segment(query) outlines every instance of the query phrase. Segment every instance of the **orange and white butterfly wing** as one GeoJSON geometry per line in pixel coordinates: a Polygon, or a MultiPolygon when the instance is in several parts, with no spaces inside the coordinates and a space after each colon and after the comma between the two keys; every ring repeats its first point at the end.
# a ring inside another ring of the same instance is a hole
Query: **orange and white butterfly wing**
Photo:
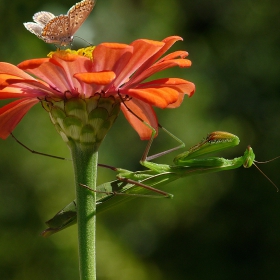
{"type": "Polygon", "coordinates": [[[24,23],[25,28],[29,31],[34,34],[39,38],[42,39],[41,32],[42,34],[42,26],[36,23],[32,22],[26,22],[28,23],[24,23]]]}
{"type": "Polygon", "coordinates": [[[69,17],[66,15],[59,15],[61,16],[57,16],[49,21],[43,29],[41,34],[43,39],[46,43],[51,43],[55,44],[66,45],[70,44],[73,40],[70,28],[70,24],[69,17]]]}
{"type": "Polygon", "coordinates": [[[73,36],[80,27],[87,18],[93,9],[95,5],[96,1],[94,0],[83,0],[70,8],[67,14],[69,16],[71,32],[73,36]]]}
{"type": "Polygon", "coordinates": [[[43,11],[39,12],[38,12],[34,14],[33,18],[34,22],[40,25],[42,25],[43,28],[51,19],[55,18],[55,15],[49,12],[43,11]]]}

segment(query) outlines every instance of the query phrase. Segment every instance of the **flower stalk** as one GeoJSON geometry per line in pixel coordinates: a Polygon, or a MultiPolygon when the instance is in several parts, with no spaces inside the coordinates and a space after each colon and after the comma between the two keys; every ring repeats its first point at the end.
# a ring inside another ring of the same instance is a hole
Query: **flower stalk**
{"type": "Polygon", "coordinates": [[[84,149],[79,145],[72,144],[70,149],[71,151],[75,176],[76,193],[77,213],[78,235],[79,262],[80,274],[80,279],[91,280],[96,279],[96,202],[96,193],[92,192],[85,188],[80,186],[80,181],[94,190],[96,190],[97,169],[98,157],[98,152],[87,148],[84,149]]]}
{"type": "Polygon", "coordinates": [[[120,110],[120,102],[112,97],[105,98],[98,94],[89,98],[75,98],[70,95],[66,96],[64,100],[48,99],[42,101],[42,105],[49,113],[51,120],[59,133],[70,149],[72,155],[75,181],[77,210],[78,238],[80,279],[92,280],[96,278],[96,214],[96,193],[81,186],[80,184],[88,185],[92,190],[96,190],[98,155],[98,149],[105,136],[117,117],[120,110]]]}

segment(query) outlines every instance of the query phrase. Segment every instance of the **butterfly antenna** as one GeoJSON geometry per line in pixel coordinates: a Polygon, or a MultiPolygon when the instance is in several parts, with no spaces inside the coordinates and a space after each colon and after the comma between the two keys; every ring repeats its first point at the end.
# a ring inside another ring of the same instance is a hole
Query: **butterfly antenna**
{"type": "Polygon", "coordinates": [[[74,38],[78,38],[85,42],[90,46],[92,46],[94,45],[81,37],[75,35],[74,38]]]}

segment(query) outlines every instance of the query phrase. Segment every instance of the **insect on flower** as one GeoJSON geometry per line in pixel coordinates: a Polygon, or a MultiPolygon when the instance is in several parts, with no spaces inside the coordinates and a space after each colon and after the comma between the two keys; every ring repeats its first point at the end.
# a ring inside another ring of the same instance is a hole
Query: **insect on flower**
{"type": "Polygon", "coordinates": [[[47,43],[51,43],[63,46],[66,46],[72,43],[74,35],[89,15],[95,5],[96,0],[84,0],[79,2],[70,8],[66,15],[62,15],[56,16],[49,12],[43,11],[35,13],[33,17],[34,22],[30,22],[24,23],[25,28],[47,43]]]}

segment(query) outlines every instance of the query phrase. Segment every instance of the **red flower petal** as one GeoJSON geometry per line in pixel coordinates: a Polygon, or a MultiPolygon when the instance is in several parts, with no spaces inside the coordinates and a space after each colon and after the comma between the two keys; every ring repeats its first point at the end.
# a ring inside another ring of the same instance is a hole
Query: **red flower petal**
{"type": "Polygon", "coordinates": [[[158,86],[160,87],[144,88],[140,88],[124,90],[121,91],[122,94],[126,94],[130,96],[134,97],[145,102],[146,103],[163,109],[167,107],[168,105],[173,103],[177,101],[178,97],[178,91],[175,90],[169,87],[164,87],[158,86]]]}
{"type": "Polygon", "coordinates": [[[58,94],[59,96],[59,92],[63,94],[65,91],[75,89],[69,83],[67,79],[66,78],[65,72],[62,68],[50,63],[50,59],[34,59],[26,61],[25,61],[19,64],[18,67],[25,70],[43,80],[53,88],[57,89],[58,90],[58,94]]]}
{"type": "Polygon", "coordinates": [[[74,74],[74,77],[78,79],[79,81],[84,82],[88,84],[106,85],[110,83],[114,80],[116,76],[114,72],[110,71],[102,71],[104,72],[92,73],[88,73],[90,72],[84,73],[80,73],[74,74]]]}
{"type": "Polygon", "coordinates": [[[138,84],[149,77],[156,73],[175,66],[178,66],[182,68],[189,67],[191,66],[191,61],[186,59],[172,59],[174,60],[170,60],[159,62],[161,63],[156,63],[149,68],[145,70],[135,78],[134,77],[127,83],[126,83],[125,87],[132,87],[138,84]]]}
{"type": "MultiPolygon", "coordinates": [[[[66,59],[64,56],[55,55],[50,59],[50,63],[49,67],[52,68],[59,73],[59,77],[58,77],[63,84],[63,93],[66,86],[69,90],[73,92],[82,93],[85,95],[89,95],[93,93],[92,87],[88,85],[83,83],[79,83],[76,79],[73,79],[73,76],[77,73],[92,72],[92,62],[89,58],[81,56],[74,54],[66,55],[66,59]],[[75,56],[77,59],[73,60],[75,56]]],[[[50,74],[47,79],[52,80],[52,76],[50,74]]]]}
{"type": "Polygon", "coordinates": [[[12,75],[8,74],[0,74],[0,90],[10,85],[10,84],[22,82],[24,79],[17,76],[12,75]]]}
{"type": "MultiPolygon", "coordinates": [[[[56,92],[49,88],[49,86],[45,83],[41,81],[33,79],[24,79],[10,75],[4,74],[0,74],[0,99],[15,98],[22,98],[31,97],[35,98],[41,96],[45,96],[46,93],[50,94],[52,91],[55,95],[56,92]]],[[[33,78],[30,75],[29,78],[33,78]]]]}
{"type": "Polygon", "coordinates": [[[183,40],[181,37],[177,36],[172,36],[168,37],[161,41],[165,44],[161,46],[163,47],[161,48],[160,48],[158,52],[157,52],[144,63],[135,73],[132,79],[133,84],[134,83],[133,79],[137,78],[139,74],[141,74],[144,70],[148,68],[152,65],[154,64],[154,62],[158,60],[172,45],[179,40],[183,40]]]}
{"type": "Polygon", "coordinates": [[[0,138],[5,139],[6,139],[23,117],[28,111],[30,108],[39,102],[39,100],[34,98],[30,99],[31,98],[28,98],[24,99],[18,100],[8,104],[1,108],[0,109],[0,138]]]}
{"type": "Polygon", "coordinates": [[[93,52],[93,67],[92,72],[97,72],[107,70],[111,70],[117,73],[126,65],[130,58],[133,52],[133,48],[130,46],[125,44],[107,43],[103,43],[97,46],[96,46],[93,52]]]}
{"type": "Polygon", "coordinates": [[[186,94],[190,97],[194,94],[195,89],[195,85],[192,83],[183,79],[177,78],[162,78],[164,79],[159,79],[144,83],[138,85],[137,88],[141,88],[160,87],[169,87],[177,90],[178,92],[186,94]]]}
{"type": "MultiPolygon", "coordinates": [[[[142,119],[156,130],[156,135],[154,136],[157,136],[158,130],[158,121],[155,113],[152,107],[149,105],[137,99],[132,99],[128,101],[125,101],[125,103],[136,115],[142,119]]],[[[121,109],[124,115],[133,128],[136,130],[139,135],[141,140],[148,140],[151,138],[152,130],[148,127],[131,113],[126,108],[122,102],[121,104],[121,109]]]]}
{"type": "Polygon", "coordinates": [[[159,63],[163,61],[170,60],[178,58],[184,58],[188,56],[189,55],[188,52],[184,51],[176,51],[174,52],[173,52],[169,54],[168,54],[157,61],[156,63],[159,63]]]}
{"type": "Polygon", "coordinates": [[[190,96],[194,93],[194,84],[189,82],[182,79],[172,78],[166,78],[164,79],[160,79],[145,83],[139,84],[137,88],[121,89],[121,93],[125,95],[126,94],[132,96],[141,100],[153,106],[156,106],[160,108],[164,108],[168,107],[171,108],[178,107],[181,103],[183,99],[183,95],[186,94],[190,96]]]}
{"type": "Polygon", "coordinates": [[[52,58],[50,58],[50,60],[54,59],[56,61],[58,59],[60,59],[66,62],[71,62],[81,59],[79,58],[83,57],[75,53],[64,51],[58,51],[60,52],[55,52],[52,54],[52,58]]]}
{"type": "Polygon", "coordinates": [[[137,40],[132,43],[130,47],[133,47],[133,54],[130,59],[123,68],[118,71],[118,72],[113,69],[117,76],[116,80],[114,81],[114,85],[116,88],[118,87],[127,81],[129,77],[151,57],[161,49],[164,44],[162,42],[147,40],[142,40],[144,39],[140,40],[137,40]]]}
{"type": "Polygon", "coordinates": [[[3,62],[0,62],[0,74],[8,74],[19,77],[19,78],[28,79],[32,79],[32,77],[17,67],[11,64],[3,62]]]}

